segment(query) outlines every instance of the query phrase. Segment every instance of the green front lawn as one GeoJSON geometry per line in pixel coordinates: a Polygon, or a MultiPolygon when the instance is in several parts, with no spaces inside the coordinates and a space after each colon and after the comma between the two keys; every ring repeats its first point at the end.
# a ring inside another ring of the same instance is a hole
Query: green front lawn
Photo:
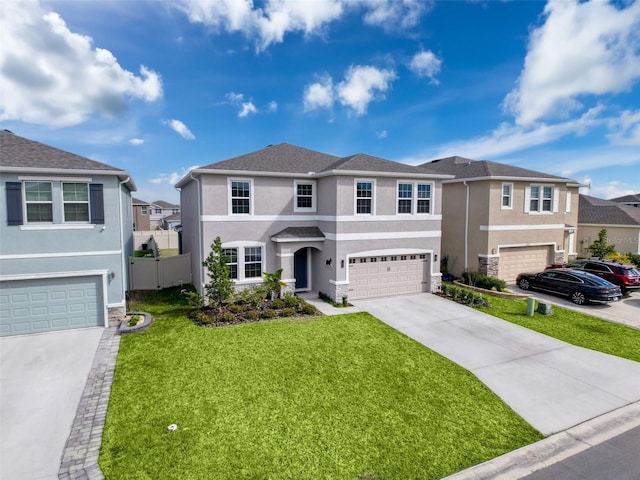
{"type": "Polygon", "coordinates": [[[110,400],[99,464],[107,479],[387,479],[437,479],[543,438],[483,385],[473,375],[365,313],[328,317],[272,320],[250,324],[216,328],[197,327],[186,318],[186,310],[169,296],[162,305],[155,302],[135,305],[136,310],[151,311],[156,320],[147,332],[123,336],[110,400]],[[177,431],[167,432],[167,425],[178,424],[177,431]]]}
{"type": "Polygon", "coordinates": [[[490,302],[491,307],[479,307],[478,309],[494,316],[575,345],[640,362],[640,330],[632,328],[582,313],[556,306],[552,307],[553,315],[549,316],[536,313],[531,317],[526,315],[526,300],[520,300],[504,299],[486,295],[484,297],[490,302]]]}

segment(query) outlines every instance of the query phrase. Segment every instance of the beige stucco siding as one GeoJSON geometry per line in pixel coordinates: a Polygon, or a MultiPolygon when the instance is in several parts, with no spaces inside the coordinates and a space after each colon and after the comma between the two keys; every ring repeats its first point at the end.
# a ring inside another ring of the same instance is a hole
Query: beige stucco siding
{"type": "Polygon", "coordinates": [[[583,225],[581,224],[578,229],[577,242],[577,251],[580,257],[588,257],[592,255],[587,248],[598,238],[599,233],[604,227],[607,231],[607,243],[615,246],[617,252],[624,254],[629,252],[633,253],[640,254],[640,226],[628,226],[583,225]]]}

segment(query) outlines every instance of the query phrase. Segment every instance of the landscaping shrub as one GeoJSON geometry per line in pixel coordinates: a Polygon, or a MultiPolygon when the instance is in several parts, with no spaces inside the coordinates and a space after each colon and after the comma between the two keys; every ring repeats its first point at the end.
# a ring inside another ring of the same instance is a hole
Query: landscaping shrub
{"type": "Polygon", "coordinates": [[[442,296],[449,298],[458,303],[471,306],[491,307],[483,295],[477,292],[463,288],[453,284],[443,283],[441,286],[441,290],[442,296]]]}
{"type": "Polygon", "coordinates": [[[191,318],[197,323],[208,325],[214,322],[214,318],[201,311],[196,311],[191,314],[191,318]]]}
{"type": "Polygon", "coordinates": [[[128,324],[129,327],[133,327],[137,325],[141,318],[141,316],[139,315],[134,315],[129,319],[128,324]]]}
{"type": "Polygon", "coordinates": [[[627,255],[629,259],[630,263],[639,268],[640,268],[640,254],[637,254],[629,252],[627,255]]]}
{"type": "Polygon", "coordinates": [[[285,307],[285,301],[279,298],[275,298],[271,303],[271,307],[274,309],[281,309],[285,307]]]}
{"type": "Polygon", "coordinates": [[[301,312],[306,315],[313,315],[317,313],[318,309],[313,305],[306,303],[301,307],[301,312]]]}
{"type": "Polygon", "coordinates": [[[276,313],[275,310],[268,308],[270,309],[265,309],[262,313],[261,317],[267,319],[271,318],[275,318],[276,317],[276,313]]]}
{"type": "Polygon", "coordinates": [[[225,313],[219,317],[219,321],[221,321],[226,323],[230,323],[236,320],[236,315],[230,312],[227,312],[225,313]]]}
{"type": "Polygon", "coordinates": [[[257,320],[259,318],[259,314],[258,311],[254,310],[251,310],[244,313],[244,316],[246,320],[253,321],[257,320]]]}
{"type": "Polygon", "coordinates": [[[506,289],[506,281],[498,279],[479,273],[475,272],[464,272],[462,276],[464,283],[468,285],[489,290],[495,290],[501,292],[506,289]]]}
{"type": "Polygon", "coordinates": [[[281,310],[281,316],[286,317],[290,317],[295,315],[296,314],[296,310],[293,308],[285,308],[281,310]]]}
{"type": "Polygon", "coordinates": [[[259,308],[267,296],[268,290],[265,286],[257,285],[256,286],[245,288],[236,292],[234,296],[234,302],[242,304],[248,304],[255,308],[259,308]]]}
{"type": "Polygon", "coordinates": [[[289,293],[285,295],[284,299],[284,303],[285,307],[294,308],[298,306],[299,304],[299,299],[293,295],[289,293]]]}
{"type": "Polygon", "coordinates": [[[243,305],[235,304],[233,304],[228,307],[230,312],[234,314],[238,314],[243,312],[245,310],[244,309],[243,305]]]}
{"type": "Polygon", "coordinates": [[[204,298],[197,291],[184,289],[180,291],[187,303],[191,308],[199,310],[204,307],[204,298]]]}

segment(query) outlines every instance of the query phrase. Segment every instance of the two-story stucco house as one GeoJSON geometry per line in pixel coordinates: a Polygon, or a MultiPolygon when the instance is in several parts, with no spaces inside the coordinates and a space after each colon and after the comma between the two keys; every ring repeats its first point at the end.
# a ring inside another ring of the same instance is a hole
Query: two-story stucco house
{"type": "Polygon", "coordinates": [[[478,161],[456,156],[432,161],[421,165],[431,171],[454,175],[453,179],[443,180],[443,201],[442,254],[446,256],[449,272],[458,275],[465,271],[475,271],[512,282],[519,272],[543,270],[550,263],[562,263],[576,256],[576,232],[578,216],[578,190],[580,186],[575,180],[490,161],[478,161]]]}
{"type": "Polygon", "coordinates": [[[127,258],[132,251],[131,191],[136,190],[128,172],[0,130],[0,196],[3,200],[0,217],[0,334],[8,335],[108,325],[111,318],[114,323],[125,314],[125,292],[127,288],[127,258]]]}
{"type": "Polygon", "coordinates": [[[283,143],[193,170],[175,185],[181,190],[182,241],[183,251],[192,253],[194,282],[200,290],[207,280],[201,262],[208,254],[215,236],[221,237],[237,287],[261,283],[263,273],[283,269],[283,278],[290,290],[323,292],[339,302],[345,297],[352,299],[437,290],[440,283],[441,199],[442,179],[452,177],[420,168],[362,154],[342,158],[283,143]]]}

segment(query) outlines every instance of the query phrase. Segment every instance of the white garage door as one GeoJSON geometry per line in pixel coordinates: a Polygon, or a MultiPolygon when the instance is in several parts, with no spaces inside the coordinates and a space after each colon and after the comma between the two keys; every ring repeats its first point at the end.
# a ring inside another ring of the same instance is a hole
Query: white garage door
{"type": "Polygon", "coordinates": [[[358,257],[349,259],[349,299],[355,299],[372,298],[430,291],[430,255],[422,254],[420,255],[394,255],[371,257],[358,257]]]}
{"type": "Polygon", "coordinates": [[[0,336],[61,330],[104,325],[104,316],[102,288],[102,277],[97,276],[54,278],[26,280],[14,280],[0,282],[0,336]]]}
{"type": "Polygon", "coordinates": [[[499,278],[508,282],[515,281],[516,276],[521,273],[536,272],[544,270],[546,266],[551,263],[551,246],[532,246],[528,247],[513,247],[500,249],[499,268],[499,278]]]}

